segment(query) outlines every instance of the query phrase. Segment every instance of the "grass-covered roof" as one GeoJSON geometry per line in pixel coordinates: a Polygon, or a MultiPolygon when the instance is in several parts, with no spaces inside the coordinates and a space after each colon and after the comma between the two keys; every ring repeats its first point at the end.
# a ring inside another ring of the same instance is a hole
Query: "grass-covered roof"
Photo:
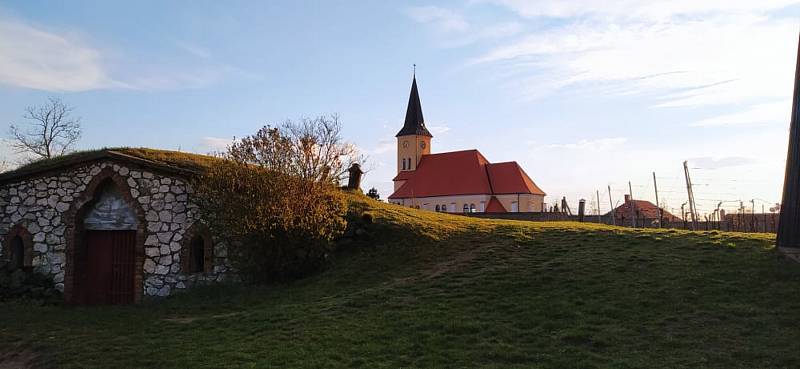
{"type": "Polygon", "coordinates": [[[37,160],[19,167],[14,170],[0,174],[0,183],[48,172],[93,161],[105,159],[113,159],[123,162],[131,163],[158,170],[188,174],[196,174],[208,167],[213,161],[218,159],[212,156],[176,151],[145,148],[116,147],[76,152],[54,158],[37,160]]]}

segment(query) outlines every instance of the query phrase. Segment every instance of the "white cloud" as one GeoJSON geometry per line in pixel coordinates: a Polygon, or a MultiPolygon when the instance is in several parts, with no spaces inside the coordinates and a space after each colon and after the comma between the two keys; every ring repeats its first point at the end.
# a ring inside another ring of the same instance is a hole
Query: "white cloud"
{"type": "Polygon", "coordinates": [[[75,31],[62,29],[55,30],[29,24],[17,19],[0,16],[0,85],[4,85],[50,91],[82,91],[113,88],[120,89],[151,90],[180,89],[204,87],[231,76],[249,78],[257,77],[235,67],[214,61],[209,51],[193,44],[177,41],[173,47],[182,52],[177,60],[165,59],[155,61],[149,56],[121,55],[118,51],[102,49],[93,46],[75,31]]]}
{"type": "Polygon", "coordinates": [[[371,153],[376,154],[381,154],[392,151],[396,148],[396,144],[393,140],[385,139],[379,141],[377,146],[372,150],[371,149],[371,153]]]}
{"type": "Polygon", "coordinates": [[[233,142],[233,139],[227,138],[223,138],[206,136],[201,139],[201,147],[206,150],[213,152],[221,152],[226,150],[228,146],[233,142]]]}
{"type": "Polygon", "coordinates": [[[604,0],[540,0],[536,1],[524,0],[486,0],[485,2],[502,5],[509,8],[524,17],[571,17],[591,15],[624,18],[638,18],[661,19],[682,15],[690,15],[717,12],[748,12],[757,11],[761,12],[777,9],[798,3],[797,0],[677,0],[663,1],[639,0],[618,0],[611,2],[604,0]]]}
{"type": "Polygon", "coordinates": [[[468,29],[469,25],[465,19],[458,13],[452,10],[436,6],[421,6],[408,9],[408,15],[418,23],[429,24],[441,31],[448,32],[462,32],[468,29]]]}
{"type": "Polygon", "coordinates": [[[34,158],[30,154],[19,152],[12,147],[12,140],[5,138],[0,138],[0,172],[13,169],[20,165],[30,161],[34,158]]]}
{"type": "Polygon", "coordinates": [[[100,51],[89,46],[77,37],[68,34],[45,31],[23,23],[7,19],[0,19],[0,84],[52,91],[78,91],[112,87],[124,85],[110,78],[102,63],[100,51]]]}
{"type": "Polygon", "coordinates": [[[534,34],[492,49],[471,61],[477,64],[491,63],[510,70],[509,76],[527,97],[536,97],[554,92],[564,88],[600,84],[617,93],[655,95],[658,99],[657,106],[665,107],[736,103],[754,99],[772,99],[788,97],[791,90],[796,29],[794,22],[771,19],[765,16],[736,14],[704,17],[700,19],[684,18],[658,22],[591,20],[571,23],[565,26],[534,34]]]}
{"type": "Polygon", "coordinates": [[[441,126],[427,126],[427,127],[431,133],[436,134],[443,134],[451,130],[451,128],[447,126],[443,125],[439,125],[441,126]]]}
{"type": "Polygon", "coordinates": [[[751,106],[744,110],[720,115],[691,123],[690,126],[721,126],[751,124],[778,123],[778,122],[785,123],[789,121],[791,109],[790,101],[781,101],[779,102],[773,102],[757,104],[751,106]]]}
{"type": "Polygon", "coordinates": [[[621,137],[615,137],[613,138],[603,138],[591,140],[583,139],[575,143],[559,144],[553,144],[542,146],[546,149],[562,149],[573,150],[596,151],[606,151],[619,146],[627,142],[627,138],[621,137]]]}
{"type": "Polygon", "coordinates": [[[730,156],[726,157],[700,157],[687,159],[692,166],[700,167],[696,169],[704,169],[709,170],[725,168],[742,166],[754,163],[756,161],[752,158],[737,156],[730,156]]]}
{"type": "Polygon", "coordinates": [[[475,24],[468,22],[460,12],[456,10],[434,6],[411,7],[407,14],[416,22],[430,26],[436,31],[439,45],[448,48],[461,47],[478,42],[514,36],[522,32],[524,28],[520,22],[514,21],[508,21],[484,24],[475,24]]]}

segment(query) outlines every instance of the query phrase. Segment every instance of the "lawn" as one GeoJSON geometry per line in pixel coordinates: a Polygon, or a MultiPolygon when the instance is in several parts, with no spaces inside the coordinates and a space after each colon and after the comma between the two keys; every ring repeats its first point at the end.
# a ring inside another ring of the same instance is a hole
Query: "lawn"
{"type": "Polygon", "coordinates": [[[750,234],[627,229],[575,223],[538,223],[482,220],[402,208],[350,195],[354,206],[373,215],[372,239],[336,257],[327,271],[292,284],[256,287],[228,286],[202,289],[163,300],[130,307],[40,307],[20,302],[0,304],[0,349],[45,368],[396,368],[409,367],[440,368],[795,368],[800,367],[800,330],[796,322],[800,308],[800,265],[780,259],[773,250],[774,236],[750,234]]]}

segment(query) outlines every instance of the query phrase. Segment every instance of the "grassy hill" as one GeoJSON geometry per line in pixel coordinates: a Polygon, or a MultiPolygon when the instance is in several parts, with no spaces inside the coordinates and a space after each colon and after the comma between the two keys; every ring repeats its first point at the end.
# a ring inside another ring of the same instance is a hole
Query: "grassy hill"
{"type": "Polygon", "coordinates": [[[800,304],[800,266],[776,257],[771,235],[626,229],[577,223],[537,223],[483,220],[402,208],[351,195],[352,205],[374,215],[373,241],[337,257],[328,271],[289,285],[248,288],[232,286],[202,289],[154,303],[125,307],[38,307],[20,303],[0,304],[0,351],[23,353],[14,360],[44,367],[91,368],[324,368],[334,367],[373,368],[425,367],[430,368],[704,368],[800,367],[800,329],[796,328],[800,304]]]}

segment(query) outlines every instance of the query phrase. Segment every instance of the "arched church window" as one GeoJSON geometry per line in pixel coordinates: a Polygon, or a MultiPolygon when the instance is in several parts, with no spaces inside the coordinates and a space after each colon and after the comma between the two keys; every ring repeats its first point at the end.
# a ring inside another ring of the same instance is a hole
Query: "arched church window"
{"type": "Polygon", "coordinates": [[[469,206],[468,204],[464,204],[463,207],[463,211],[464,213],[468,213],[469,211],[469,206]]]}
{"type": "Polygon", "coordinates": [[[476,205],[474,204],[470,204],[470,208],[469,209],[471,213],[477,212],[476,211],[476,205]]]}
{"type": "Polygon", "coordinates": [[[440,207],[437,203],[437,205],[435,205],[435,210],[436,212],[440,212],[441,210],[440,211],[440,207]]]}

